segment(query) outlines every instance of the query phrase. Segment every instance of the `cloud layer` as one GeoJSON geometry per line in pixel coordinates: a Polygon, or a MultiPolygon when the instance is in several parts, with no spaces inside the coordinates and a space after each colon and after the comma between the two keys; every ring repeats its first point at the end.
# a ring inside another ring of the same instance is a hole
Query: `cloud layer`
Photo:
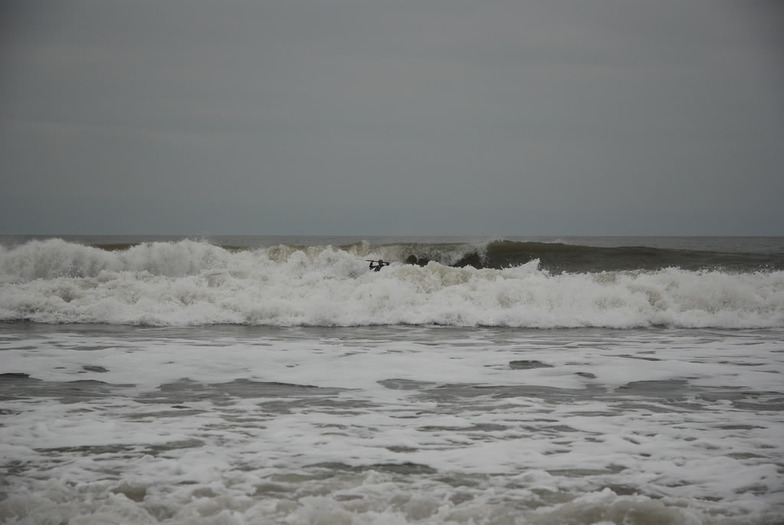
{"type": "Polygon", "coordinates": [[[3,8],[0,96],[0,164],[4,180],[0,200],[0,225],[5,233],[441,234],[783,234],[784,226],[779,200],[784,193],[784,110],[782,65],[784,41],[777,32],[784,17],[774,3],[580,1],[544,2],[434,0],[397,2],[337,0],[239,2],[171,1],[112,2],[81,0],[66,3],[9,1],[3,8]]]}

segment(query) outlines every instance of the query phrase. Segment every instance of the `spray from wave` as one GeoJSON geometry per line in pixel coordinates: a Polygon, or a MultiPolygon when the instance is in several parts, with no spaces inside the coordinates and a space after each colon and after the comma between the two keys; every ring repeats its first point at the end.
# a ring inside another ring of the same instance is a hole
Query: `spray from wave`
{"type": "Polygon", "coordinates": [[[668,265],[631,264],[631,257],[641,257],[640,250],[623,249],[612,262],[592,262],[600,270],[580,271],[583,259],[609,253],[606,249],[498,241],[481,244],[396,244],[373,246],[364,241],[342,247],[281,245],[248,249],[231,249],[200,241],[150,242],[109,250],[52,239],[0,248],[0,320],[52,323],[99,323],[168,326],[227,324],[291,326],[431,325],[551,328],[556,327],[597,327],[628,328],[652,326],[738,328],[784,327],[784,272],[768,262],[760,269],[747,261],[743,271],[717,264],[704,264],[691,269],[696,260],[714,260],[721,255],[684,255],[678,265],[676,251],[663,249],[668,265]],[[564,253],[560,265],[570,270],[550,268],[531,254],[552,257],[552,253],[564,253]],[[365,259],[381,257],[395,262],[380,272],[369,272],[365,259]]]}

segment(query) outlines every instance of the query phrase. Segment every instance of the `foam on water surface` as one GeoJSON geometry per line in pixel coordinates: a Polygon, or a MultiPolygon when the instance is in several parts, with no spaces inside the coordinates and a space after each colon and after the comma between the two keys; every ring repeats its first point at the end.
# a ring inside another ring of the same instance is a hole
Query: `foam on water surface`
{"type": "Polygon", "coordinates": [[[666,326],[693,328],[767,328],[784,326],[784,270],[731,271],[719,268],[688,270],[677,267],[668,268],[554,273],[541,267],[538,260],[503,268],[453,267],[431,261],[425,267],[397,262],[380,272],[368,272],[366,258],[378,258],[385,248],[361,243],[339,249],[328,246],[295,247],[281,246],[234,251],[198,241],[144,243],[114,252],[53,239],[0,248],[0,320],[52,323],[97,323],[163,326],[190,326],[213,324],[288,326],[440,325],[556,328],[571,327],[600,327],[623,328],[666,326]]]}
{"type": "Polygon", "coordinates": [[[0,412],[4,424],[0,428],[0,521],[8,523],[240,524],[253,523],[374,524],[440,523],[483,524],[715,524],[774,524],[784,512],[782,423],[784,355],[781,330],[531,330],[434,327],[280,328],[228,326],[186,328],[5,324],[0,332],[0,412]]]}

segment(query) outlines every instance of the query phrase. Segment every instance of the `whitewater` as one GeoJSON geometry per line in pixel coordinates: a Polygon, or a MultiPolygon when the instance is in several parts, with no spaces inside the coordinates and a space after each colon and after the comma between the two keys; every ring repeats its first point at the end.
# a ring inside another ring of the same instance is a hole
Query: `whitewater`
{"type": "Polygon", "coordinates": [[[476,246],[466,245],[442,254],[443,263],[430,260],[425,266],[402,263],[401,245],[374,247],[364,241],[347,247],[278,245],[265,248],[233,250],[202,241],[148,242],[113,251],[50,238],[0,250],[0,320],[52,323],[98,323],[167,326],[230,324],[290,326],[443,325],[553,328],[590,327],[627,328],[651,326],[737,328],[784,327],[784,270],[742,272],[711,268],[692,270],[670,267],[654,270],[617,270],[555,273],[540,267],[538,258],[504,269],[449,266],[476,246]],[[368,272],[366,259],[382,257],[396,262],[382,272],[368,272]]]}
{"type": "Polygon", "coordinates": [[[248,525],[252,524],[373,525],[782,525],[784,514],[784,238],[550,238],[546,239],[392,238],[168,238],[146,237],[38,238],[0,237],[0,523],[19,525],[248,525]],[[378,273],[368,269],[368,258],[392,262],[378,273]]]}

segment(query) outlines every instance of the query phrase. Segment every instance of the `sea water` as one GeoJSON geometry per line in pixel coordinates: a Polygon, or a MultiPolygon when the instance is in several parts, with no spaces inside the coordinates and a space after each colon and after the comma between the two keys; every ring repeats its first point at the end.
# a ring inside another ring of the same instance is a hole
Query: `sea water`
{"type": "Polygon", "coordinates": [[[635,239],[551,239],[490,241],[470,239],[32,239],[5,238],[0,257],[0,522],[27,524],[409,524],[784,524],[784,277],[781,239],[693,239],[635,239]],[[380,272],[369,271],[367,258],[393,261],[380,272]]]}

